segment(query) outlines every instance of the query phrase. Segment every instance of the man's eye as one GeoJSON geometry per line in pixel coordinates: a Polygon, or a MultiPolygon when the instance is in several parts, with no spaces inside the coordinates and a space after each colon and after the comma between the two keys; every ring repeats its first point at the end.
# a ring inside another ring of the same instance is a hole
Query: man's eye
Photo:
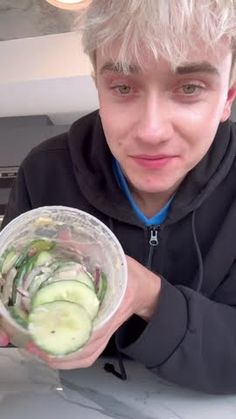
{"type": "Polygon", "coordinates": [[[114,87],[114,90],[118,91],[118,93],[120,93],[122,95],[128,95],[131,91],[131,87],[127,85],[123,84],[125,85],[119,85],[114,87]]]}
{"type": "Polygon", "coordinates": [[[203,88],[201,85],[189,84],[182,86],[180,90],[181,90],[183,94],[188,95],[190,96],[200,92],[203,88]]]}

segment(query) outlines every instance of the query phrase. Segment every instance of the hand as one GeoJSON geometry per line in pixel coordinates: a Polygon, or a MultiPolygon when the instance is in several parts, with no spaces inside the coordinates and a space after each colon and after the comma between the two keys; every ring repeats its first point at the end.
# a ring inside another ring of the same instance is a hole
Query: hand
{"type": "Polygon", "coordinates": [[[8,345],[10,341],[9,337],[2,327],[1,326],[0,324],[0,347],[4,347],[8,346],[8,345]]]}
{"type": "Polygon", "coordinates": [[[58,369],[64,369],[85,368],[91,366],[101,354],[107,345],[111,337],[122,324],[134,314],[136,314],[148,321],[151,317],[157,305],[160,292],[161,284],[160,278],[148,270],[132,258],[127,256],[128,272],[128,280],[127,289],[122,303],[118,310],[110,320],[100,329],[94,332],[85,347],[74,355],[71,355],[69,359],[52,357],[47,355],[41,351],[32,343],[28,346],[28,350],[41,358],[53,368],[58,369]]]}

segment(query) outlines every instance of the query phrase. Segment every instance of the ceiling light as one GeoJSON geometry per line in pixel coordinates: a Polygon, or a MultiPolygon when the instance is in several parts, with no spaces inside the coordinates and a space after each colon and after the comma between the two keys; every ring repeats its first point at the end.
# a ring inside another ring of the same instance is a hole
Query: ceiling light
{"type": "Polygon", "coordinates": [[[46,0],[48,3],[56,7],[69,10],[78,10],[88,5],[89,1],[90,0],[46,0]]]}

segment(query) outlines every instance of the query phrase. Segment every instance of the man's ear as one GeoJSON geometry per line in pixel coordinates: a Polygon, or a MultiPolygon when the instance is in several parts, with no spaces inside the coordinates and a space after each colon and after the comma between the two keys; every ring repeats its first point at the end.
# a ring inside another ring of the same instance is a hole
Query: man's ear
{"type": "Polygon", "coordinates": [[[230,117],[233,103],[236,97],[236,81],[230,88],[228,92],[227,98],[223,112],[221,119],[221,122],[224,122],[230,117]]]}

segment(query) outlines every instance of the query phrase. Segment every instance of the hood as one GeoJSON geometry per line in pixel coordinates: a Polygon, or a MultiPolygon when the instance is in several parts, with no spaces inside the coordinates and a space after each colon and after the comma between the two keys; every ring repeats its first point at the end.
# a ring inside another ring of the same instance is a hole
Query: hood
{"type": "Polygon", "coordinates": [[[215,138],[208,152],[204,157],[188,174],[180,186],[173,201],[172,209],[169,215],[169,221],[176,221],[189,213],[189,212],[196,211],[207,198],[211,194],[227,175],[229,172],[235,159],[236,153],[236,129],[235,125],[232,121],[229,120],[219,125],[215,138]]]}
{"type": "MultiPolygon", "coordinates": [[[[100,118],[98,111],[96,111],[80,119],[73,124],[69,132],[68,143],[76,177],[80,188],[83,194],[90,204],[108,216],[130,224],[141,225],[139,221],[136,217],[118,185],[113,173],[111,153],[107,145],[100,118]]],[[[224,123],[220,124],[216,136],[212,145],[207,154],[192,171],[190,171],[180,186],[171,205],[168,222],[173,222],[178,220],[183,217],[188,213],[196,210],[211,193],[228,173],[234,161],[236,152],[236,129],[233,123],[229,120],[224,123]]]]}

